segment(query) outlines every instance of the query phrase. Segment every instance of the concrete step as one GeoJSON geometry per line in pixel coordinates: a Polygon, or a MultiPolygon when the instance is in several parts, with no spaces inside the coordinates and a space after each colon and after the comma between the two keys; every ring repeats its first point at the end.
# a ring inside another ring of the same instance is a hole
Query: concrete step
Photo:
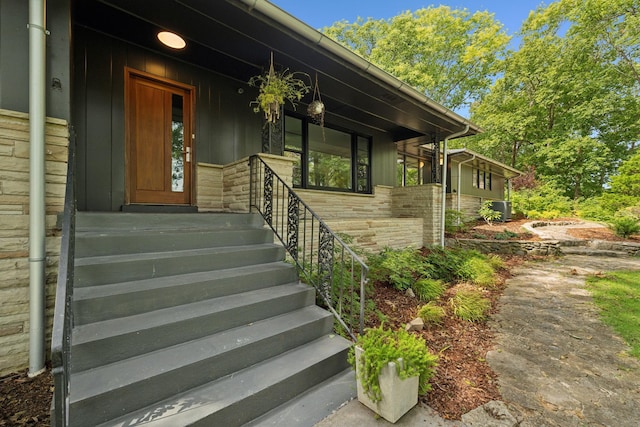
{"type": "Polygon", "coordinates": [[[595,249],[587,247],[562,247],[562,254],[567,255],[583,255],[587,256],[608,257],[627,257],[630,255],[626,252],[622,251],[607,250],[599,249],[595,249]]]}
{"type": "Polygon", "coordinates": [[[193,249],[168,252],[157,252],[89,257],[75,259],[74,287],[81,287],[117,283],[134,280],[138,280],[228,268],[267,263],[284,260],[284,250],[282,246],[269,243],[263,244],[193,249]]]}
{"type": "Polygon", "coordinates": [[[175,396],[113,421],[107,422],[101,426],[128,426],[142,424],[149,427],[168,426],[223,426],[228,427],[241,426],[285,403],[348,368],[346,356],[350,343],[341,337],[334,335],[328,335],[225,377],[184,392],[175,396]]]}
{"type": "Polygon", "coordinates": [[[74,324],[78,326],[120,317],[125,317],[160,309],[259,289],[272,286],[296,282],[297,278],[296,270],[291,264],[283,262],[269,263],[218,270],[214,272],[209,271],[118,283],[77,288],[74,293],[74,324]]]}
{"type": "Polygon", "coordinates": [[[273,243],[273,232],[265,228],[250,228],[246,229],[229,229],[211,230],[207,229],[167,230],[105,231],[94,231],[78,233],[75,241],[76,258],[152,252],[158,252],[240,245],[246,245],[266,243],[273,243]]]}
{"type": "Polygon", "coordinates": [[[76,232],[121,230],[122,231],[148,230],[203,229],[262,228],[264,223],[262,217],[258,214],[188,213],[146,213],[78,212],[76,219],[76,232]]]}
{"type": "MultiPolygon", "coordinates": [[[[72,375],[70,387],[73,392],[70,404],[74,415],[71,424],[78,426],[95,425],[123,415],[229,375],[234,378],[231,383],[237,382],[238,371],[259,363],[322,337],[332,328],[332,318],[328,313],[313,305],[302,309],[239,327],[140,356],[72,375]]],[[[234,391],[225,386],[221,391],[228,395],[233,395],[234,391]]],[[[287,371],[289,367],[285,365],[280,368],[287,371]]],[[[304,351],[305,357],[309,355],[309,351],[304,351]]],[[[178,422],[174,425],[188,425],[178,422]]],[[[250,391],[252,386],[247,384],[250,391]]]]}
{"type": "Polygon", "coordinates": [[[243,427],[277,427],[281,426],[296,427],[312,427],[325,418],[332,414],[339,407],[357,397],[356,382],[356,377],[354,369],[348,368],[293,399],[276,408],[262,416],[244,425],[243,427]]]}
{"type": "Polygon", "coordinates": [[[83,371],[205,336],[294,310],[313,305],[315,301],[315,292],[310,286],[297,283],[276,286],[158,310],[131,316],[82,325],[74,328],[72,340],[72,365],[73,373],[83,371]]]}

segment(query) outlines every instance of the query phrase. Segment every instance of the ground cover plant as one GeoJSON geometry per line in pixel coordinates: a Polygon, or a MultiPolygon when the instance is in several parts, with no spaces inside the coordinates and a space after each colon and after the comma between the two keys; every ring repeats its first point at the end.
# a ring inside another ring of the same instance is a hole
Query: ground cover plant
{"type": "Polygon", "coordinates": [[[402,329],[417,316],[423,319],[426,328],[410,333],[423,337],[430,351],[438,356],[438,365],[431,381],[432,389],[419,398],[443,417],[449,419],[459,419],[465,413],[489,401],[500,399],[496,376],[485,360],[486,353],[491,347],[494,338],[485,318],[495,311],[498,298],[502,291],[504,281],[511,266],[521,261],[520,257],[509,257],[504,260],[496,256],[487,256],[476,251],[435,247],[427,247],[420,249],[386,250],[369,258],[370,283],[374,289],[370,296],[374,302],[375,310],[367,312],[366,327],[376,327],[383,323],[389,328],[402,329]],[[477,292],[482,302],[481,315],[471,321],[457,317],[451,303],[459,291],[470,290],[477,292]],[[405,284],[414,281],[409,287],[398,287],[387,270],[392,264],[385,257],[395,261],[404,260],[409,257],[422,264],[419,268],[411,268],[412,274],[405,276],[405,284]],[[444,293],[425,304],[416,291],[423,283],[443,283],[444,293]],[[475,264],[483,266],[478,271],[490,272],[493,282],[484,281],[482,286],[473,282],[470,277],[483,277],[474,268],[475,264]],[[419,270],[426,275],[418,275],[419,270]],[[414,292],[407,292],[410,287],[414,292]]]}
{"type": "Polygon", "coordinates": [[[588,289],[592,292],[596,304],[601,310],[601,316],[604,322],[612,327],[627,343],[631,348],[630,354],[640,359],[640,315],[640,271],[629,271],[625,272],[611,272],[604,275],[591,276],[587,280],[588,289]]]}

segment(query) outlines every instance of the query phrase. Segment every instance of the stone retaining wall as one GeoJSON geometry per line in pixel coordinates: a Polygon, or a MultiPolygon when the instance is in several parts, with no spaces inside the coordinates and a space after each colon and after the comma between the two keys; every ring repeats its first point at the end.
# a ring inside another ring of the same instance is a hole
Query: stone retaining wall
{"type": "MultiPolygon", "coordinates": [[[[0,376],[28,367],[29,341],[29,148],[29,121],[28,114],[0,109],[0,376]]],[[[46,205],[46,323],[47,349],[49,348],[60,245],[60,232],[56,228],[57,214],[63,211],[67,166],[69,133],[66,121],[48,118],[46,125],[45,149],[46,153],[45,197],[46,205]]]]}
{"type": "Polygon", "coordinates": [[[590,241],[587,245],[588,248],[599,250],[606,250],[611,251],[626,252],[630,256],[635,256],[640,257],[640,244],[636,243],[624,242],[614,242],[610,241],[594,240],[595,241],[590,241]]]}
{"type": "Polygon", "coordinates": [[[559,241],[555,240],[541,241],[515,241],[472,239],[446,239],[445,246],[452,247],[457,247],[477,250],[484,253],[490,253],[512,255],[561,255],[562,253],[559,241]]]}

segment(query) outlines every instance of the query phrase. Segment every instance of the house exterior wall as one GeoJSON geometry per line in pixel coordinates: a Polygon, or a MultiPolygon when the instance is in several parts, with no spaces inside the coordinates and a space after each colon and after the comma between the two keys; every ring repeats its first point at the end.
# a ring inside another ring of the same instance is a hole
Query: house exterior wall
{"type": "Polygon", "coordinates": [[[461,194],[479,197],[484,199],[497,200],[504,200],[505,179],[502,177],[492,173],[492,183],[491,190],[477,188],[473,186],[473,172],[475,169],[471,166],[463,163],[461,167],[461,188],[458,189],[458,162],[453,162],[450,171],[451,181],[448,187],[454,189],[461,194]]]}
{"type": "Polygon", "coordinates": [[[480,209],[484,200],[491,200],[489,199],[483,199],[482,197],[460,194],[459,205],[458,207],[458,199],[457,194],[447,194],[447,209],[456,210],[462,212],[466,221],[474,220],[480,218],[478,212],[480,209]]]}
{"type": "Polygon", "coordinates": [[[428,184],[424,185],[407,187],[397,187],[392,189],[392,216],[401,218],[405,217],[414,218],[419,218],[423,219],[422,236],[423,245],[432,245],[440,242],[441,206],[442,206],[441,199],[442,186],[439,184],[428,184]]]}
{"type": "Polygon", "coordinates": [[[107,211],[118,211],[125,201],[125,87],[125,66],[161,77],[196,86],[195,113],[195,139],[194,158],[196,162],[215,164],[227,164],[260,151],[261,147],[260,135],[262,127],[261,116],[253,112],[249,105],[252,98],[249,90],[240,95],[237,89],[246,86],[246,82],[239,82],[103,35],[82,27],[74,28],[74,61],[75,67],[73,108],[78,147],[78,205],[80,210],[107,211]]]}
{"type": "MultiPolygon", "coordinates": [[[[0,216],[0,344],[0,376],[25,368],[28,364],[29,342],[29,181],[29,118],[25,113],[0,109],[0,216]]],[[[47,347],[49,346],[57,276],[57,270],[60,247],[60,234],[56,226],[57,214],[63,211],[67,166],[67,155],[69,136],[67,121],[48,118],[46,125],[46,196],[46,315],[47,347]]]]}

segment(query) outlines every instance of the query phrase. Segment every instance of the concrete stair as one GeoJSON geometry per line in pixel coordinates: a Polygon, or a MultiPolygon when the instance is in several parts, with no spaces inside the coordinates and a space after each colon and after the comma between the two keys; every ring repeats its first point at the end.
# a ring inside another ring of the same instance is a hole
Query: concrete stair
{"type": "Polygon", "coordinates": [[[345,357],[351,342],[332,334],[333,318],[331,314],[314,305],[315,295],[312,288],[299,282],[294,267],[284,261],[284,249],[273,243],[273,233],[265,228],[259,215],[242,214],[78,213],[76,229],[76,254],[74,292],[74,323],[71,358],[72,370],[70,381],[70,426],[186,425],[255,426],[277,425],[312,426],[355,395],[355,382],[345,357]]]}
{"type": "Polygon", "coordinates": [[[628,252],[618,249],[616,245],[612,245],[608,242],[602,241],[576,240],[562,240],[558,242],[563,255],[579,255],[601,257],[611,257],[615,258],[622,257],[626,257],[630,256],[628,252]]]}

